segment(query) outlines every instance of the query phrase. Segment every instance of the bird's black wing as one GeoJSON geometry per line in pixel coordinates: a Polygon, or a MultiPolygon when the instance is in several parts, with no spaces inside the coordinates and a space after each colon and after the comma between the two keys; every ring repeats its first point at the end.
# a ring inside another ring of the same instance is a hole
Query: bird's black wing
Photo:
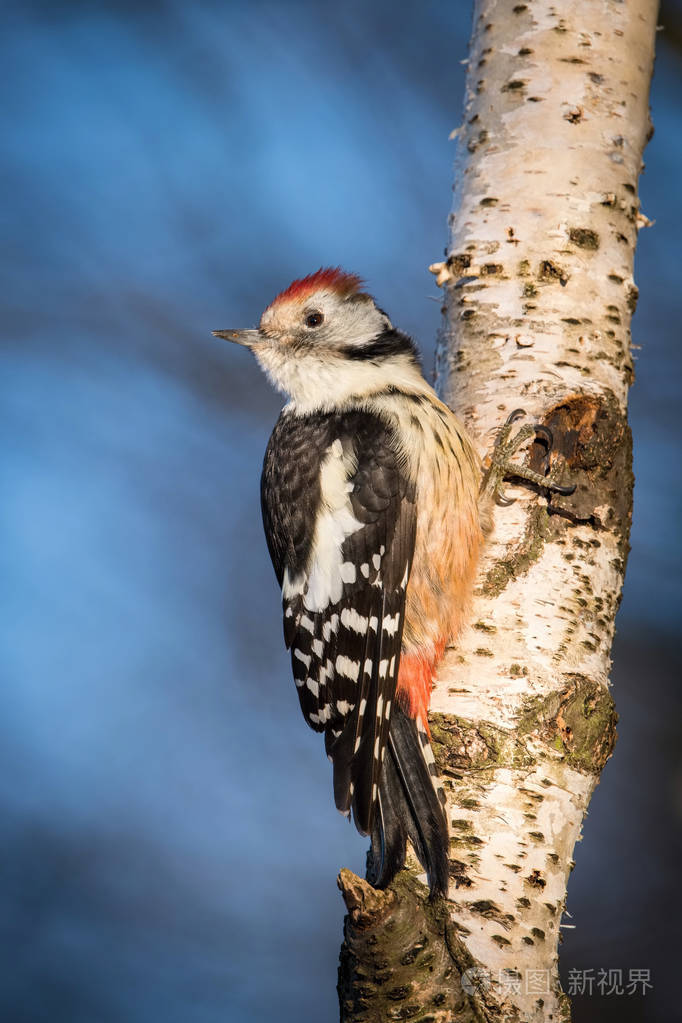
{"type": "Polygon", "coordinates": [[[326,748],[334,767],[334,793],[337,807],[347,814],[352,808],[359,831],[370,833],[399,669],[406,589],[412,561],[416,525],[415,486],[407,471],[390,424],[375,414],[360,410],[343,414],[300,416],[284,413],[275,428],[266,454],[262,482],[262,506],[268,545],[283,594],[285,639],[292,652],[292,666],[303,714],[313,729],[324,731],[326,748]]]}

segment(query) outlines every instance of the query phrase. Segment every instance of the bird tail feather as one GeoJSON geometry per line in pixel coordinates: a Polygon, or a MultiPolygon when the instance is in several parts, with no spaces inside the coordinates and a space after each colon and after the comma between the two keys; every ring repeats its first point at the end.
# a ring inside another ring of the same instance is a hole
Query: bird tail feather
{"type": "Polygon", "coordinates": [[[442,788],[437,790],[435,764],[427,732],[416,720],[408,716],[397,704],[393,706],[387,751],[379,786],[378,803],[371,835],[372,845],[368,878],[375,887],[386,887],[404,864],[406,838],[410,839],[419,859],[426,871],[432,897],[447,894],[449,874],[448,865],[448,832],[442,788]]]}

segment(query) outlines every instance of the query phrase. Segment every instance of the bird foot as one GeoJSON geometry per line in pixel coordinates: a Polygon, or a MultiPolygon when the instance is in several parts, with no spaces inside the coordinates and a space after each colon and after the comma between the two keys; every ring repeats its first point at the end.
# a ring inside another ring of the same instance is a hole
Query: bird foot
{"type": "Polygon", "coordinates": [[[497,434],[491,455],[490,465],[483,476],[480,493],[482,499],[491,498],[499,505],[506,506],[513,504],[515,499],[507,497],[502,490],[503,481],[508,478],[522,479],[532,483],[545,490],[563,495],[570,495],[576,490],[576,485],[565,485],[558,482],[558,477],[563,467],[563,459],[557,458],[549,473],[545,475],[512,461],[512,457],[520,447],[532,437],[546,444],[547,448],[546,464],[553,444],[553,433],[548,427],[538,424],[527,424],[521,427],[516,434],[512,436],[512,425],[525,415],[524,409],[516,409],[509,416],[497,434]]]}

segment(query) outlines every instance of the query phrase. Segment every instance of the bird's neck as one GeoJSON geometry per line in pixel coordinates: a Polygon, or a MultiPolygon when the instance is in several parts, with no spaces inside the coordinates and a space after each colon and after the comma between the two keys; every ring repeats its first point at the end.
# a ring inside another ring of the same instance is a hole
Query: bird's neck
{"type": "Polygon", "coordinates": [[[316,412],[332,412],[355,406],[376,395],[395,389],[432,394],[432,389],[423,377],[420,367],[410,355],[402,354],[375,361],[357,361],[340,357],[322,359],[315,355],[301,354],[295,359],[281,357],[279,352],[258,353],[259,362],[274,385],[289,398],[285,410],[304,416],[316,412]]]}

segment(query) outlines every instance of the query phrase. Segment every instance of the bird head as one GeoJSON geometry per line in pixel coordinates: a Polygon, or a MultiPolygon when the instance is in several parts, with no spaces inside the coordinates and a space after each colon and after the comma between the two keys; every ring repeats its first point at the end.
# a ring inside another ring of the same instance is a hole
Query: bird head
{"type": "Polygon", "coordinates": [[[320,270],[294,282],[277,296],[264,311],[258,329],[213,331],[214,335],[249,348],[276,387],[287,395],[292,403],[303,410],[333,406],[354,397],[361,397],[388,385],[392,375],[416,368],[421,377],[415,348],[407,336],[395,330],[388,317],[362,288],[361,278],[337,268],[320,270]]]}

